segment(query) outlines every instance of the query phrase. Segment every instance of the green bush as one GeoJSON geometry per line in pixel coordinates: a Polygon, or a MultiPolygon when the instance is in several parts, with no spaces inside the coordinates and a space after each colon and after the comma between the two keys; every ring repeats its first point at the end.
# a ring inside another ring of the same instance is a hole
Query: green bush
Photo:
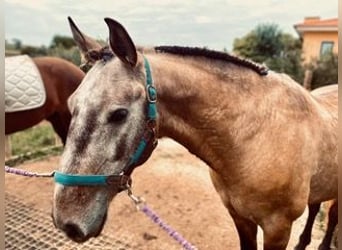
{"type": "Polygon", "coordinates": [[[80,53],[77,47],[68,48],[68,49],[60,45],[57,46],[49,49],[48,54],[50,56],[62,58],[69,61],[78,66],[79,65],[81,64],[81,58],[80,53]]]}

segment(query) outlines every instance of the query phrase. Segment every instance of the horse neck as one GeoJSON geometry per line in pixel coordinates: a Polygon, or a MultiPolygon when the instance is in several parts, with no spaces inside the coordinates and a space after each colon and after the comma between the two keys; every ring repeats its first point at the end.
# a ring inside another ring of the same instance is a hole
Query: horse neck
{"type": "Polygon", "coordinates": [[[238,66],[230,65],[231,69],[234,73],[226,75],[217,68],[220,63],[214,67],[207,66],[202,62],[188,58],[182,58],[174,56],[156,54],[150,57],[154,80],[158,93],[158,101],[159,125],[158,132],[160,137],[167,136],[177,141],[213,168],[226,163],[221,162],[222,156],[233,161],[237,156],[238,144],[242,143],[245,137],[250,136],[259,129],[262,113],[260,109],[256,112],[256,104],[263,95],[256,94],[264,89],[260,76],[248,69],[237,70],[238,66]]]}

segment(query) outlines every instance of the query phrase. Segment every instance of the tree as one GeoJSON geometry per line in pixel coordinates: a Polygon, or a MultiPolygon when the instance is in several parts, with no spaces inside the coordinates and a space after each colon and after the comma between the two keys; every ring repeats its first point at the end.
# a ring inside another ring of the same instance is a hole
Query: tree
{"type": "Polygon", "coordinates": [[[26,54],[32,57],[43,56],[49,55],[46,47],[44,46],[39,47],[29,46],[23,46],[21,49],[21,54],[26,54]]]}
{"type": "Polygon", "coordinates": [[[310,66],[309,66],[313,71],[311,86],[312,90],[313,89],[326,85],[332,84],[336,84],[338,81],[338,56],[332,53],[328,53],[323,55],[322,54],[321,58],[316,61],[312,62],[310,66]]]}
{"type": "Polygon", "coordinates": [[[276,24],[261,24],[243,37],[234,40],[233,51],[237,54],[243,57],[248,58],[256,62],[265,64],[274,71],[286,73],[298,82],[303,81],[304,70],[302,66],[301,53],[301,44],[300,40],[295,38],[289,34],[282,32],[276,24]]]}
{"type": "Polygon", "coordinates": [[[73,38],[68,36],[55,35],[52,40],[50,46],[50,48],[55,48],[61,46],[66,49],[70,49],[75,46],[76,46],[76,44],[73,38]]]}
{"type": "Polygon", "coordinates": [[[55,57],[59,57],[69,61],[73,63],[78,66],[81,64],[81,58],[80,53],[77,47],[75,46],[72,47],[68,49],[64,47],[61,44],[53,48],[50,48],[48,52],[49,55],[55,57]]]}
{"type": "Polygon", "coordinates": [[[271,57],[280,56],[283,46],[281,39],[282,34],[277,25],[273,24],[260,24],[253,30],[243,37],[235,39],[233,51],[244,57],[249,58],[255,61],[260,63],[271,57]]]}
{"type": "Polygon", "coordinates": [[[20,39],[14,38],[12,40],[14,45],[14,49],[16,50],[20,50],[22,47],[22,43],[20,39]]]}

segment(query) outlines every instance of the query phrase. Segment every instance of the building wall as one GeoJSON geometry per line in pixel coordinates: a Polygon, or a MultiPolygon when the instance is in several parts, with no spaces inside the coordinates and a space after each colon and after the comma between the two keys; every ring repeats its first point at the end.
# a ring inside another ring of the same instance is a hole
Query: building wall
{"type": "Polygon", "coordinates": [[[303,52],[304,62],[305,64],[310,62],[311,60],[319,58],[321,49],[321,43],[324,41],[330,42],[330,41],[334,43],[333,48],[333,52],[337,54],[338,52],[338,33],[336,32],[305,32],[302,37],[303,39],[303,52]]]}

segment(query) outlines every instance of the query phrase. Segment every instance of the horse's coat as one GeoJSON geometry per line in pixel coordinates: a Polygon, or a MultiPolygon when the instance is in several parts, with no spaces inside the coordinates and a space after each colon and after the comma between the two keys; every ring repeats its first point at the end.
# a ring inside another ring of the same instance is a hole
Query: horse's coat
{"type": "Polygon", "coordinates": [[[74,92],[81,82],[84,76],[84,74],[78,67],[67,61],[59,58],[49,57],[32,58],[40,73],[46,90],[46,100],[43,106],[34,109],[16,112],[5,113],[5,133],[9,134],[26,129],[35,125],[45,119],[51,122],[55,131],[59,136],[64,144],[66,140],[68,130],[71,118],[71,115],[67,105],[67,100],[72,93],[74,92]]]}
{"type": "MultiPolygon", "coordinates": [[[[213,183],[224,204],[233,218],[239,234],[241,249],[256,250],[257,224],[264,230],[264,250],[286,249],[293,221],[301,215],[307,204],[337,198],[337,86],[331,87],[330,93],[312,95],[286,75],[270,72],[266,75],[243,63],[215,58],[192,52],[190,48],[178,53],[145,52],[145,56],[150,63],[156,88],[158,92],[158,135],[170,137],[182,144],[191,152],[208,164],[213,183]]],[[[73,115],[72,126],[61,162],[61,172],[76,174],[119,174],[142,135],[145,118],[146,94],[144,88],[145,76],[142,53],[136,51],[135,46],[123,27],[114,20],[106,19],[110,32],[110,46],[117,58],[104,62],[99,60],[90,70],[79,88],[70,99],[70,108],[78,115],[73,115]],[[117,109],[126,109],[128,116],[120,123],[109,122],[107,116],[117,109]],[[77,146],[80,139],[86,144],[80,155],[77,146]],[[84,137],[80,131],[85,131],[90,122],[93,129],[84,137]],[[86,118],[96,110],[91,121],[86,118]]],[[[63,230],[74,240],[81,242],[99,234],[105,220],[108,205],[116,193],[101,187],[64,187],[56,184],[53,215],[55,225],[63,230]]],[[[85,54],[93,48],[87,47],[84,36],[71,24],[73,32],[78,31],[76,41],[85,54]]]]}
{"type": "MultiPolygon", "coordinates": [[[[299,241],[294,250],[303,250],[310,244],[311,240],[311,234],[314,221],[316,216],[319,211],[320,207],[320,202],[318,203],[313,203],[309,204],[309,213],[307,221],[303,232],[300,237],[299,241]]],[[[333,237],[334,230],[338,222],[338,214],[337,212],[338,204],[337,200],[332,201],[332,205],[329,210],[328,215],[328,223],[325,235],[319,247],[319,250],[326,250],[330,249],[331,242],[333,237]]],[[[337,102],[337,96],[336,85],[331,85],[316,89],[311,92],[318,100],[328,106],[332,107],[333,110],[337,102]]],[[[325,160],[320,163],[325,163],[325,160]]],[[[322,168],[326,167],[323,164],[322,168]]],[[[337,116],[335,119],[337,120],[337,116]]]]}

